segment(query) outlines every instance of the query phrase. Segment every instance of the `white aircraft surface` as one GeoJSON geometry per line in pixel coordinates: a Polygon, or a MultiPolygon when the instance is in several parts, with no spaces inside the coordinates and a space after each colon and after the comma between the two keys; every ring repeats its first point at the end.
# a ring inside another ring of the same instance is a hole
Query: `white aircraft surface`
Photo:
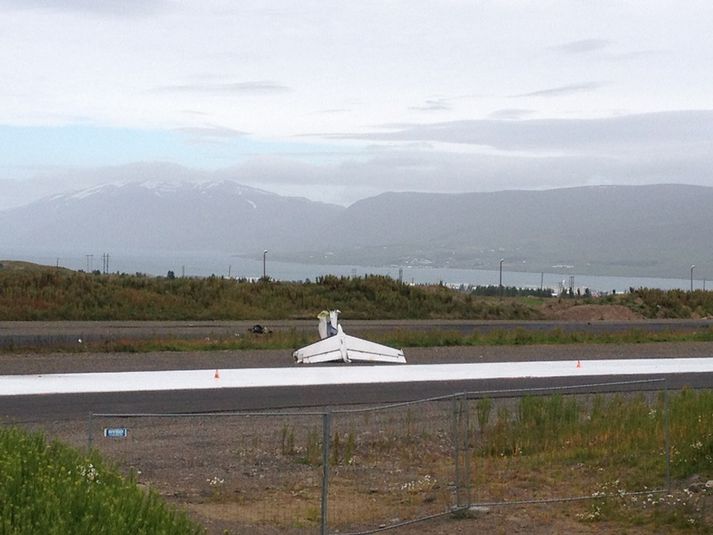
{"type": "Polygon", "coordinates": [[[348,363],[352,361],[407,363],[403,351],[348,335],[343,332],[342,327],[338,323],[339,309],[330,311],[323,311],[318,315],[319,323],[318,329],[321,340],[317,342],[297,350],[292,354],[297,363],[318,363],[336,361],[342,361],[348,363]]]}

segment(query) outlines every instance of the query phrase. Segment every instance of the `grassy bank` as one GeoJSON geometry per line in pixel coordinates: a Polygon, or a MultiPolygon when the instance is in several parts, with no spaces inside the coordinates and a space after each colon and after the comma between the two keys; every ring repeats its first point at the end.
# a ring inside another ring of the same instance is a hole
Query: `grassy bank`
{"type": "Polygon", "coordinates": [[[687,318],[696,317],[700,318],[713,316],[713,292],[700,290],[691,291],[675,290],[665,290],[645,288],[641,288],[617,297],[618,302],[647,318],[687,318]]]}
{"type": "Polygon", "coordinates": [[[265,280],[254,282],[212,276],[204,278],[176,278],[172,273],[165,277],[141,275],[86,273],[25,263],[0,261],[0,320],[248,320],[258,318],[269,320],[311,318],[320,310],[339,308],[345,316],[354,319],[448,319],[519,320],[542,319],[577,305],[615,305],[627,308],[642,318],[700,318],[713,316],[713,292],[698,290],[691,292],[678,290],[632,289],[628,293],[594,298],[588,295],[552,298],[546,291],[491,287],[452,289],[442,285],[409,285],[384,276],[343,277],[323,276],[314,281],[284,282],[265,280]]]}
{"type": "MultiPolygon", "coordinates": [[[[598,498],[585,506],[576,516],[582,522],[616,522],[624,532],[626,526],[647,526],[654,531],[712,533],[711,514],[704,505],[713,503],[713,489],[703,488],[703,482],[713,479],[713,392],[684,390],[669,394],[668,413],[663,393],[651,401],[643,395],[598,395],[587,398],[560,396],[522,398],[514,409],[487,399],[477,401],[475,413],[473,460],[476,466],[476,486],[488,486],[488,479],[495,482],[503,473],[512,475],[514,481],[529,481],[533,486],[544,470],[552,493],[561,496],[589,495],[598,498]],[[667,489],[666,442],[670,441],[670,474],[673,484],[667,489]],[[690,478],[702,482],[694,493],[689,490],[690,478]],[[651,495],[646,489],[663,489],[667,492],[651,495]],[[642,495],[628,495],[637,491],[644,491],[642,495]]],[[[497,500],[499,490],[493,489],[495,493],[485,495],[497,500]]]]}
{"type": "Polygon", "coordinates": [[[27,433],[16,429],[0,428],[0,532],[7,534],[114,534],[139,533],[190,534],[204,533],[202,529],[189,521],[186,515],[172,510],[156,494],[139,489],[134,482],[125,479],[106,465],[96,453],[86,456],[57,442],[48,443],[41,435],[27,433]]]}
{"type": "Polygon", "coordinates": [[[476,299],[469,294],[453,290],[441,285],[411,286],[383,276],[347,277],[324,276],[314,281],[290,282],[233,280],[220,277],[194,278],[151,277],[143,275],[85,273],[48,269],[0,270],[0,320],[219,320],[312,318],[320,310],[338,308],[354,319],[421,319],[444,318],[479,319],[534,319],[542,317],[536,308],[517,300],[500,301],[489,299],[476,299]]]}

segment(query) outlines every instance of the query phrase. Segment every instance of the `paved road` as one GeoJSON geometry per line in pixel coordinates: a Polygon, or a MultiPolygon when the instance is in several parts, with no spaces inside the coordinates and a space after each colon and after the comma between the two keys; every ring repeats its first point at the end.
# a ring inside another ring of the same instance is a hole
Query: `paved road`
{"type": "MultiPolygon", "coordinates": [[[[79,340],[98,342],[109,340],[183,337],[187,338],[224,337],[243,335],[256,323],[268,325],[273,331],[294,329],[298,331],[316,332],[317,320],[289,320],[277,321],[261,320],[257,321],[162,321],[54,322],[0,322],[0,347],[43,346],[74,344],[79,340]]],[[[397,329],[418,330],[440,330],[455,331],[466,334],[477,332],[484,333],[500,330],[520,329],[538,331],[558,329],[567,332],[620,332],[635,329],[643,331],[689,331],[713,328],[713,320],[649,320],[627,321],[506,321],[453,320],[351,320],[347,318],[342,321],[345,331],[357,336],[372,332],[397,329]]]]}

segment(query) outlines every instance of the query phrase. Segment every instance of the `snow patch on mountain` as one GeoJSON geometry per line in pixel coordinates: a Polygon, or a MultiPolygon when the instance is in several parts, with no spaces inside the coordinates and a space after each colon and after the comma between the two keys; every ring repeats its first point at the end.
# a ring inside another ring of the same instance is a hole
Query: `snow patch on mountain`
{"type": "MultiPolygon", "coordinates": [[[[83,200],[96,195],[116,194],[142,191],[147,191],[158,197],[164,197],[182,193],[189,194],[229,196],[255,195],[260,196],[280,197],[278,194],[240,184],[232,180],[223,180],[199,183],[182,181],[147,180],[139,182],[115,182],[103,184],[72,192],[57,194],[43,199],[44,202],[57,202],[75,200],[83,200]]],[[[251,205],[255,204],[251,201],[251,205]]]]}
{"type": "Polygon", "coordinates": [[[101,194],[111,189],[114,189],[121,186],[120,184],[105,184],[96,186],[74,192],[72,193],[59,195],[54,198],[60,199],[69,200],[82,200],[94,195],[101,194]]]}

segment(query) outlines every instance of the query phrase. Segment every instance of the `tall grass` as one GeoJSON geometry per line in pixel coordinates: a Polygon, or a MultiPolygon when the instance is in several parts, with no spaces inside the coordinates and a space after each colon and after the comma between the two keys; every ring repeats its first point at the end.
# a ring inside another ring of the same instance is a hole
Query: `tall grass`
{"type": "Polygon", "coordinates": [[[54,534],[123,534],[128,533],[191,534],[204,533],[203,529],[189,521],[185,514],[171,509],[153,492],[140,490],[133,481],[125,479],[105,464],[95,451],[85,457],[75,450],[56,442],[47,442],[41,434],[30,434],[14,428],[0,428],[0,532],[7,535],[54,534]]]}
{"type": "MultiPolygon", "coordinates": [[[[470,334],[453,331],[436,330],[422,331],[397,330],[389,332],[377,331],[364,333],[363,336],[376,342],[402,348],[429,347],[474,346],[532,345],[539,344],[628,344],[670,342],[713,342],[713,328],[690,332],[675,331],[648,332],[640,330],[606,333],[568,332],[557,329],[546,331],[530,331],[519,328],[509,331],[500,329],[485,333],[474,332],[470,334]]],[[[201,351],[275,349],[294,349],[316,341],[313,334],[292,329],[264,335],[246,334],[237,336],[196,339],[172,338],[107,340],[98,342],[85,341],[80,345],[73,340],[63,345],[60,341],[47,346],[39,346],[30,341],[23,344],[17,343],[1,348],[0,351],[13,352],[20,350],[80,352],[111,352],[138,353],[158,351],[201,351]]]]}
{"type": "Polygon", "coordinates": [[[493,457],[531,457],[537,460],[585,462],[595,459],[649,485],[656,481],[660,482],[665,474],[664,451],[667,424],[671,447],[671,475],[677,478],[685,478],[693,474],[713,474],[713,390],[685,390],[669,395],[668,420],[665,415],[666,405],[663,393],[650,402],[643,394],[631,395],[620,394],[608,396],[598,395],[590,399],[583,399],[572,396],[523,397],[513,409],[503,405],[498,408],[494,418],[490,414],[491,405],[481,401],[476,404],[473,421],[479,421],[480,434],[476,441],[479,445],[474,452],[476,456],[493,457]]]}
{"type": "Polygon", "coordinates": [[[694,331],[649,331],[634,329],[618,332],[565,331],[558,328],[547,330],[530,330],[522,328],[498,329],[483,333],[475,331],[467,333],[439,330],[418,331],[414,330],[398,330],[392,333],[375,332],[370,334],[371,338],[378,339],[383,343],[403,347],[468,346],[558,344],[580,344],[584,343],[601,344],[630,344],[659,342],[713,341],[713,328],[701,329],[694,331]]]}
{"type": "Polygon", "coordinates": [[[679,477],[685,477],[695,473],[708,474],[709,479],[713,479],[713,390],[702,391],[684,390],[672,400],[671,408],[672,463],[674,474],[679,477]]]}

